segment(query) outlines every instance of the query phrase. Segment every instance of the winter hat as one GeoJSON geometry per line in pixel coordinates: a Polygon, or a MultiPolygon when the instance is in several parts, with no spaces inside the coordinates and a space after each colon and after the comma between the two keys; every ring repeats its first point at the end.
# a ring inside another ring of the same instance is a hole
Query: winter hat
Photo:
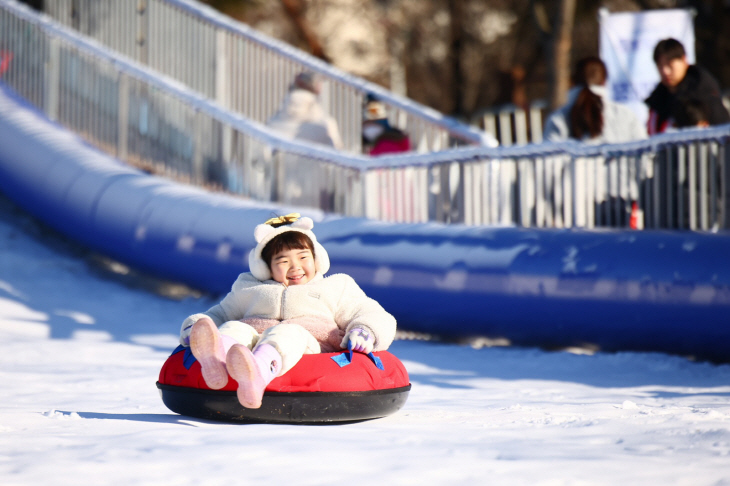
{"type": "Polygon", "coordinates": [[[311,92],[315,94],[319,94],[321,90],[322,85],[322,81],[320,77],[316,74],[312,72],[305,71],[297,74],[293,82],[291,89],[295,89],[297,88],[306,90],[311,92]]]}
{"type": "Polygon", "coordinates": [[[285,232],[296,231],[304,234],[311,240],[314,247],[315,270],[317,275],[323,275],[329,270],[330,264],[329,258],[325,249],[317,240],[312,230],[314,221],[308,217],[300,217],[299,213],[292,213],[287,215],[271,219],[262,224],[257,225],[254,230],[254,235],[257,245],[249,254],[249,268],[253,276],[259,280],[264,281],[272,278],[269,266],[262,258],[262,251],[273,238],[285,232]]]}

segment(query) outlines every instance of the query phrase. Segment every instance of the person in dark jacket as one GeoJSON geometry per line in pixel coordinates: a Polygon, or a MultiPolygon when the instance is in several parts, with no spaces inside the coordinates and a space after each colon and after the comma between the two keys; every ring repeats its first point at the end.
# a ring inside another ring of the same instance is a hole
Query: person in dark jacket
{"type": "Polygon", "coordinates": [[[659,42],[655,48],[653,57],[661,78],[660,82],[645,101],[649,108],[649,117],[647,127],[649,135],[663,133],[669,128],[676,127],[676,120],[680,109],[689,99],[696,100],[707,108],[708,114],[708,121],[710,125],[718,125],[730,122],[730,115],[724,106],[722,101],[719,83],[708,71],[698,65],[689,65],[684,47],[680,42],[672,38],[668,38],[659,42]]]}
{"type": "Polygon", "coordinates": [[[364,150],[370,155],[377,155],[389,153],[407,152],[411,150],[411,144],[408,135],[402,130],[391,125],[387,117],[385,105],[380,101],[371,95],[368,95],[364,111],[364,119],[362,127],[363,143],[364,150]]]}

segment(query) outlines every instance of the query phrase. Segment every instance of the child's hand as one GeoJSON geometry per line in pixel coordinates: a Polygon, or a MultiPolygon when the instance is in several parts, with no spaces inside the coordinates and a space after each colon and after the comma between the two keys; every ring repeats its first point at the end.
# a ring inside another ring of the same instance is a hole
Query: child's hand
{"type": "Polygon", "coordinates": [[[373,352],[374,342],[374,338],[370,331],[360,328],[354,328],[346,335],[341,344],[343,348],[347,349],[348,341],[352,343],[352,350],[366,354],[373,352]]]}
{"type": "Polygon", "coordinates": [[[180,340],[180,344],[186,347],[190,347],[190,336],[194,322],[186,322],[183,325],[181,329],[180,340]]]}
{"type": "Polygon", "coordinates": [[[192,330],[193,325],[199,320],[204,318],[206,319],[210,319],[207,315],[203,314],[195,314],[185,319],[181,327],[180,338],[180,344],[186,347],[189,347],[190,334],[192,330]]]}

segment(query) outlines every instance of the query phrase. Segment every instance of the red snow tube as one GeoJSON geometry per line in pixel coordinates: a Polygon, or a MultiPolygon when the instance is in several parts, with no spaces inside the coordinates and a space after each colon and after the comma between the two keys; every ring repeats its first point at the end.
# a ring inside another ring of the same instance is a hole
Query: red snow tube
{"type": "Polygon", "coordinates": [[[179,346],[166,361],[161,369],[157,386],[167,407],[175,413],[206,419],[236,422],[303,423],[350,422],[383,417],[396,412],[404,405],[411,387],[407,371],[398,358],[386,351],[373,353],[372,357],[359,353],[353,353],[352,361],[346,360],[346,353],[327,353],[306,355],[287,373],[273,380],[266,389],[260,409],[248,409],[240,405],[236,396],[237,383],[230,376],[227,386],[220,390],[211,390],[203,381],[200,365],[187,347],[179,346]],[[379,359],[382,369],[376,365],[379,359]]]}

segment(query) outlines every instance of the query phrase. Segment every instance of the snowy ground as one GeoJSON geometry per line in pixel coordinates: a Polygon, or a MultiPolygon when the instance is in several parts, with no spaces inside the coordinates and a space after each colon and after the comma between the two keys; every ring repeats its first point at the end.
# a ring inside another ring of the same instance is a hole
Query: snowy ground
{"type": "Polygon", "coordinates": [[[417,341],[397,341],[390,349],[406,363],[413,386],[407,405],[394,416],[355,424],[331,426],[231,425],[188,418],[171,413],[160,400],[155,384],[160,366],[175,345],[179,324],[187,314],[206,309],[213,301],[203,296],[169,297],[178,288],[114,274],[91,263],[89,256],[42,230],[0,199],[0,339],[4,345],[0,357],[0,485],[115,485],[322,484],[443,485],[482,484],[505,485],[730,485],[730,366],[691,362],[676,356],[630,353],[585,355],[514,348],[481,348],[417,341]]]}

